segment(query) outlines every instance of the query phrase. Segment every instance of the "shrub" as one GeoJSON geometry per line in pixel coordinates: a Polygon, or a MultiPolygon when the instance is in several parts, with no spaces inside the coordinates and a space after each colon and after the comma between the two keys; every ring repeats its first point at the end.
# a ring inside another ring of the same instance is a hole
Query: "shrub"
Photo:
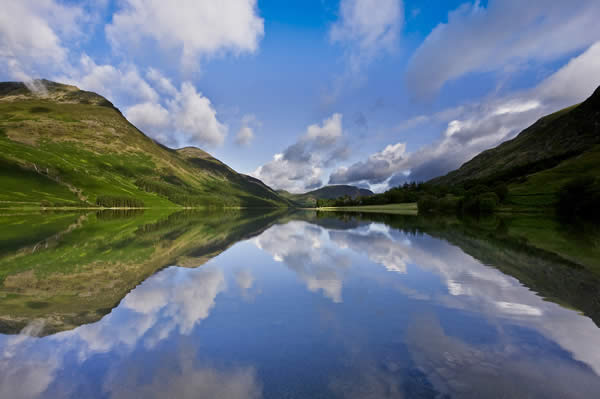
{"type": "Polygon", "coordinates": [[[127,197],[123,197],[107,196],[103,195],[97,197],[96,201],[96,205],[101,207],[114,208],[144,208],[144,201],[134,198],[127,197]]]}
{"type": "Polygon", "coordinates": [[[567,182],[558,192],[557,212],[563,219],[572,220],[580,218],[584,218],[595,221],[600,221],[600,182],[596,179],[592,177],[580,177],[567,182]]]}
{"type": "Polygon", "coordinates": [[[497,194],[493,192],[488,192],[480,195],[478,199],[479,203],[479,213],[484,214],[493,213],[500,201],[497,194]]]}
{"type": "Polygon", "coordinates": [[[417,205],[419,214],[420,213],[432,213],[437,211],[438,209],[438,200],[434,196],[428,195],[424,195],[418,200],[417,205]]]}
{"type": "Polygon", "coordinates": [[[462,209],[463,213],[468,213],[477,215],[493,213],[500,201],[498,195],[493,192],[484,192],[477,195],[473,195],[465,197],[462,204],[462,209]]]}
{"type": "Polygon", "coordinates": [[[459,197],[448,195],[438,201],[438,205],[437,207],[440,212],[447,213],[456,213],[460,207],[461,201],[459,197]]]}
{"type": "Polygon", "coordinates": [[[494,187],[493,192],[498,196],[499,200],[501,203],[505,201],[508,196],[508,188],[505,183],[500,182],[502,183],[497,183],[494,187]]]}

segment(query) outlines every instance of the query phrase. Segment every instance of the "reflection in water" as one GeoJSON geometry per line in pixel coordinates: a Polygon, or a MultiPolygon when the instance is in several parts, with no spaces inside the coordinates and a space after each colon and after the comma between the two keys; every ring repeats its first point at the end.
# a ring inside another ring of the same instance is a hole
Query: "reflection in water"
{"type": "Polygon", "coordinates": [[[346,256],[335,251],[334,247],[328,244],[324,238],[325,232],[322,228],[298,221],[293,221],[284,225],[276,225],[257,238],[256,243],[257,247],[271,254],[276,262],[282,262],[297,274],[311,292],[321,291],[323,295],[336,303],[342,302],[342,281],[344,270],[350,265],[350,259],[346,256]]]}
{"type": "MultiPolygon", "coordinates": [[[[15,246],[12,251],[0,256],[0,277],[3,281],[0,287],[0,332],[15,333],[36,318],[45,318],[44,334],[70,329],[76,326],[98,320],[119,302],[132,289],[163,267],[174,264],[185,267],[198,267],[236,242],[259,234],[278,218],[281,212],[268,214],[252,212],[231,212],[226,213],[196,212],[179,212],[171,214],[130,212],[120,215],[114,212],[71,216],[76,221],[64,229],[64,223],[56,224],[57,233],[50,231],[51,237],[24,247],[15,246]]],[[[23,231],[23,237],[14,241],[25,242],[28,231],[23,231]]]]}
{"type": "MultiPolygon", "coordinates": [[[[223,272],[215,268],[188,270],[171,267],[150,278],[126,297],[118,308],[99,322],[47,337],[43,350],[39,351],[40,340],[29,335],[40,331],[40,326],[35,323],[27,327],[22,334],[10,337],[4,341],[2,361],[0,365],[0,397],[33,397],[46,390],[70,357],[75,356],[78,363],[85,363],[87,359],[102,353],[111,353],[117,364],[131,356],[140,346],[147,350],[153,350],[163,340],[168,339],[174,332],[181,336],[189,335],[195,326],[208,317],[218,294],[226,288],[223,272]]],[[[113,371],[103,387],[111,392],[111,398],[129,397],[132,388],[139,392],[139,396],[160,398],[171,395],[175,397],[216,397],[237,398],[258,397],[260,391],[253,368],[244,368],[226,371],[197,366],[187,351],[174,367],[160,367],[149,384],[139,387],[134,377],[136,372],[143,373],[146,365],[125,360],[129,365],[118,373],[113,371]]],[[[71,390],[73,386],[60,388],[71,390]]]]}
{"type": "MultiPolygon", "coordinates": [[[[90,232],[117,231],[124,219],[82,220],[78,229],[85,231],[94,260],[83,257],[77,240],[64,233],[45,255],[54,260],[75,254],[103,270],[119,270],[132,274],[128,281],[138,283],[143,271],[160,270],[126,294],[114,309],[97,321],[49,335],[47,324],[56,325],[75,309],[49,295],[47,308],[30,308],[36,316],[20,334],[0,335],[0,398],[98,397],[119,398],[137,397],[228,398],[329,397],[360,398],[451,397],[467,398],[496,397],[590,398],[600,391],[600,330],[590,318],[564,305],[592,302],[585,310],[594,314],[597,298],[589,296],[590,289],[566,292],[549,283],[553,276],[569,283],[598,281],[596,274],[558,255],[514,243],[505,230],[500,237],[473,232],[463,225],[432,222],[415,218],[386,218],[383,223],[342,215],[341,219],[304,214],[288,215],[275,225],[277,217],[230,215],[226,217],[174,217],[148,224],[137,220],[149,215],[134,215],[124,220],[132,226],[108,246],[90,232]],[[523,281],[549,294],[552,302],[523,285],[523,281]],[[119,263],[110,258],[113,251],[124,259],[119,263]]],[[[27,270],[25,266],[39,261],[38,254],[18,252],[1,257],[19,261],[15,274],[30,273],[36,284],[31,292],[65,292],[66,285],[43,291],[35,268],[27,270]]],[[[87,269],[62,267],[62,277],[50,277],[59,282],[78,281],[68,289],[83,292],[91,288],[80,279],[91,274],[87,269]]],[[[0,299],[1,319],[10,321],[11,304],[25,315],[17,300],[5,294],[0,299]]],[[[9,273],[3,284],[3,292],[9,292],[19,280],[9,273]]],[[[108,283],[103,280],[99,294],[110,292],[108,283]]],[[[15,285],[27,294],[28,285],[15,285]]]]}
{"type": "MultiPolygon", "coordinates": [[[[87,352],[105,352],[113,349],[118,345],[131,348],[139,343],[138,341],[143,338],[145,347],[152,348],[161,340],[167,338],[172,331],[176,330],[183,335],[188,335],[197,324],[208,316],[215,303],[215,298],[226,287],[222,271],[215,269],[199,269],[187,272],[177,268],[170,268],[150,278],[124,299],[116,312],[109,314],[102,322],[84,326],[76,330],[77,337],[85,341],[87,352]],[[124,317],[128,323],[121,323],[124,317]]],[[[67,339],[72,339],[68,332],[64,334],[67,339]]]]}

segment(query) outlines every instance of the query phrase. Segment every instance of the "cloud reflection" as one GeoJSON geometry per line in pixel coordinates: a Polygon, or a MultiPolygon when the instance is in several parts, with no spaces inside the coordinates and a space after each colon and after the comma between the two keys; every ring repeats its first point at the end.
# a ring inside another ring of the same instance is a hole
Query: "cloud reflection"
{"type": "Polygon", "coordinates": [[[438,276],[448,291],[436,295],[432,300],[445,307],[455,308],[478,313],[491,320],[502,318],[535,330],[558,344],[573,355],[575,359],[584,362],[600,376],[600,352],[588,349],[600,347],[600,335],[593,321],[577,312],[547,301],[525,287],[515,278],[505,274],[495,268],[483,264],[457,247],[444,241],[422,236],[410,237],[410,246],[407,242],[408,236],[402,233],[382,232],[380,228],[360,229],[330,232],[331,240],[341,248],[349,248],[359,253],[366,253],[372,261],[377,263],[392,262],[415,265],[438,276]]]}
{"type": "MultiPolygon", "coordinates": [[[[2,358],[0,358],[0,398],[36,398],[48,389],[66,360],[67,355],[75,354],[80,365],[95,354],[106,353],[127,355],[141,344],[150,350],[175,331],[187,336],[197,324],[208,317],[218,294],[225,289],[225,280],[223,272],[219,268],[185,269],[171,267],[151,277],[126,296],[118,308],[98,322],[40,339],[24,334],[4,337],[2,358]]],[[[182,371],[172,378],[181,381],[186,378],[196,382],[195,387],[204,382],[215,393],[221,393],[221,397],[241,398],[246,396],[236,387],[249,380],[250,374],[245,372],[232,376],[234,382],[228,386],[221,381],[226,375],[208,370],[187,370],[187,375],[182,371]]],[[[160,392],[156,385],[161,382],[154,382],[152,389],[160,392]]],[[[187,391],[181,391],[183,398],[187,391]]]]}
{"type": "Polygon", "coordinates": [[[310,292],[320,292],[335,303],[342,303],[343,276],[351,262],[348,256],[339,252],[335,246],[330,243],[325,229],[301,221],[295,221],[282,225],[274,226],[255,239],[257,247],[271,254],[274,260],[282,262],[293,271],[306,285],[310,292]]]}

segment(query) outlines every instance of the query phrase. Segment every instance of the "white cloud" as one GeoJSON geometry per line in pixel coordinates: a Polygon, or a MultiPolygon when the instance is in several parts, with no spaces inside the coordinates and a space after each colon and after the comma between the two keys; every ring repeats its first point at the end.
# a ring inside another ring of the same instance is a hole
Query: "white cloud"
{"type": "Polygon", "coordinates": [[[64,82],[68,81],[73,83],[82,89],[95,92],[108,98],[109,100],[119,102],[156,102],[159,98],[158,94],[140,74],[134,65],[126,65],[122,69],[109,65],[97,65],[88,55],[83,54],[80,59],[79,69],[71,77],[62,77],[57,80],[64,82]]]}
{"type": "Polygon", "coordinates": [[[248,126],[242,126],[238,132],[235,139],[237,144],[241,146],[248,146],[254,138],[254,133],[252,128],[248,126]]]}
{"type": "Polygon", "coordinates": [[[323,121],[322,125],[314,124],[309,126],[303,140],[310,141],[314,141],[316,146],[321,147],[326,147],[335,143],[342,135],[342,114],[336,113],[329,118],[323,121]]]}
{"type": "Polygon", "coordinates": [[[223,144],[228,128],[218,120],[216,111],[212,105],[211,101],[195,90],[192,84],[184,81],[180,91],[176,91],[175,96],[166,100],[166,107],[157,102],[145,102],[136,104],[127,108],[124,113],[131,122],[147,134],[164,144],[171,146],[179,146],[184,145],[217,146],[223,144]]]}
{"type": "Polygon", "coordinates": [[[169,101],[169,107],[175,116],[175,125],[177,129],[185,134],[187,139],[199,143],[204,143],[208,145],[221,145],[223,142],[228,130],[227,126],[219,122],[216,116],[216,111],[213,107],[211,101],[200,93],[198,93],[190,82],[183,82],[180,92],[176,95],[174,100],[169,101]]]}
{"type": "Polygon", "coordinates": [[[271,254],[275,261],[282,262],[304,282],[308,290],[315,293],[320,292],[335,303],[343,302],[342,294],[343,286],[343,275],[350,263],[348,258],[334,250],[330,244],[323,229],[304,222],[294,221],[283,225],[275,225],[259,236],[255,241],[258,248],[271,254]]]}
{"type": "Polygon", "coordinates": [[[360,68],[381,50],[388,49],[394,45],[403,22],[403,2],[398,0],[342,0],[340,4],[339,19],[330,29],[330,37],[333,42],[339,42],[348,46],[351,72],[359,72],[360,68]]]}
{"type": "Polygon", "coordinates": [[[126,118],[139,129],[153,137],[159,141],[168,144],[172,141],[168,135],[171,125],[171,118],[168,111],[161,105],[156,103],[147,102],[145,103],[140,103],[126,109],[125,114],[126,118]]]}
{"type": "Polygon", "coordinates": [[[356,41],[359,47],[367,49],[374,46],[380,46],[392,43],[396,38],[397,31],[402,22],[402,2],[395,0],[383,0],[379,1],[367,0],[342,0],[340,3],[340,18],[332,27],[330,31],[330,36],[333,41],[356,41]]]}
{"type": "Polygon", "coordinates": [[[345,53],[346,70],[336,76],[331,87],[323,94],[322,100],[324,104],[333,104],[348,86],[359,86],[364,83],[365,77],[363,71],[379,54],[393,49],[404,21],[404,9],[402,0],[341,0],[339,8],[339,18],[330,28],[329,35],[331,42],[343,46],[345,53]]]}
{"type": "Polygon", "coordinates": [[[572,59],[569,63],[543,82],[536,90],[537,95],[549,101],[553,101],[564,104],[579,102],[586,98],[600,83],[600,40],[594,44],[585,52],[579,56],[572,59]]]}
{"type": "Polygon", "coordinates": [[[308,126],[306,132],[294,144],[290,146],[282,153],[274,155],[273,160],[257,168],[251,175],[260,179],[268,185],[277,189],[283,189],[293,192],[299,192],[317,188],[322,185],[322,169],[332,162],[346,158],[348,153],[347,146],[340,144],[343,136],[342,115],[337,113],[324,120],[321,125],[315,124],[308,126]]]}
{"type": "Polygon", "coordinates": [[[237,145],[242,146],[247,146],[251,143],[254,138],[254,129],[257,127],[261,127],[262,123],[258,120],[256,116],[252,114],[247,114],[242,117],[242,124],[236,136],[235,141],[237,145]]]}
{"type": "Polygon", "coordinates": [[[153,68],[149,68],[149,69],[146,75],[147,79],[154,83],[155,87],[161,92],[168,95],[173,96],[177,95],[177,90],[174,86],[169,79],[162,75],[157,69],[153,68]]]}
{"type": "Polygon", "coordinates": [[[4,73],[14,79],[26,81],[42,76],[45,71],[49,70],[60,71],[68,68],[67,58],[69,53],[65,41],[76,38],[80,33],[81,24],[85,21],[86,15],[82,8],[74,6],[66,6],[52,0],[21,0],[3,2],[0,17],[0,72],[4,73]]]}
{"type": "Polygon", "coordinates": [[[199,57],[211,56],[225,51],[237,54],[244,52],[253,52],[258,48],[258,44],[264,33],[264,20],[259,17],[255,0],[181,0],[175,4],[159,0],[123,0],[123,7],[113,15],[112,23],[106,27],[107,36],[115,48],[132,49],[149,42],[156,51],[175,51],[181,58],[182,63],[187,67],[196,66],[199,57]]]}
{"type": "Polygon", "coordinates": [[[600,3],[596,0],[583,0],[575,2],[567,2],[559,0],[533,0],[525,2],[517,0],[490,0],[485,8],[478,0],[473,4],[464,4],[448,14],[448,23],[438,25],[429,35],[413,55],[408,68],[406,77],[409,85],[420,96],[430,96],[439,90],[446,82],[460,77],[471,72],[501,71],[507,64],[514,65],[551,61],[575,51],[584,49],[600,38],[600,26],[597,22],[597,17],[600,13],[600,3]]]}

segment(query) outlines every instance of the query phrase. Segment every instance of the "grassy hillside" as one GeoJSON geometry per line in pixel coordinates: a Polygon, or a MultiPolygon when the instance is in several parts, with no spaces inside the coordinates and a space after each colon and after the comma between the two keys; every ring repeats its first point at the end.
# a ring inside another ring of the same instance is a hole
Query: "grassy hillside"
{"type": "Polygon", "coordinates": [[[109,101],[94,93],[82,91],[73,86],[44,81],[48,93],[34,94],[22,83],[0,83],[0,187],[0,207],[79,206],[112,205],[130,205],[150,207],[192,206],[197,207],[262,207],[285,206],[290,203],[258,180],[239,174],[205,152],[196,148],[170,149],[155,142],[129,123],[109,101]]]}
{"type": "Polygon", "coordinates": [[[509,195],[505,209],[525,209],[536,210],[554,207],[558,201],[557,193],[567,183],[577,178],[590,177],[592,180],[600,176],[600,87],[594,94],[583,103],[562,110],[542,118],[515,138],[483,152],[454,171],[446,175],[430,181],[433,185],[451,187],[461,186],[467,189],[478,184],[491,186],[501,183],[508,184],[509,195]]]}
{"type": "Polygon", "coordinates": [[[373,192],[367,189],[365,189],[347,185],[330,185],[302,194],[293,194],[283,190],[279,190],[278,193],[282,196],[303,206],[308,207],[315,207],[317,199],[335,199],[341,197],[348,196],[352,198],[371,196],[373,192]]]}
{"type": "Polygon", "coordinates": [[[494,148],[483,152],[463,165],[459,169],[439,178],[431,181],[443,185],[452,185],[473,180],[485,181],[514,179],[554,167],[566,160],[577,157],[595,145],[600,144],[600,87],[590,98],[581,104],[562,110],[542,118],[513,139],[505,142],[494,148]]]}

